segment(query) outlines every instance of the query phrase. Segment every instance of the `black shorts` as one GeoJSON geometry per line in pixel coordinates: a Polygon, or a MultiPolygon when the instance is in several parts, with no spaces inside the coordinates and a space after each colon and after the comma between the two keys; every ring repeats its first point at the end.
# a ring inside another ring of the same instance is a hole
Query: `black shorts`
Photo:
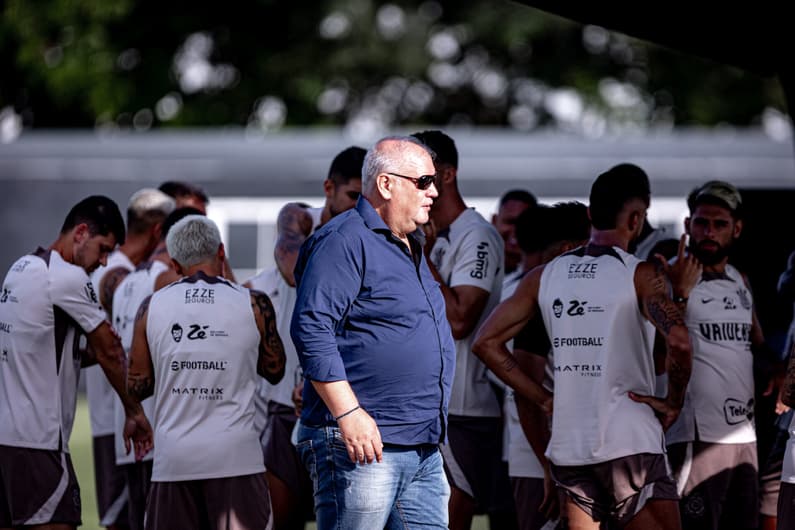
{"type": "Polygon", "coordinates": [[[152,482],[148,500],[145,526],[146,530],[192,530],[196,529],[217,530],[241,530],[272,528],[272,514],[266,481],[264,472],[258,474],[212,479],[172,482],[152,482]]]}
{"type": "Polygon", "coordinates": [[[128,514],[127,510],[128,492],[126,478],[122,466],[117,466],[115,462],[115,453],[114,434],[93,437],[92,442],[97,504],[100,522],[100,526],[106,527],[114,525],[127,528],[128,514]]]}
{"type": "Polygon", "coordinates": [[[80,492],[70,455],[62,451],[32,449],[0,445],[0,527],[35,525],[57,523],[77,526],[81,525],[81,505],[80,492]]]}
{"type": "Polygon", "coordinates": [[[141,461],[130,464],[123,465],[127,481],[129,496],[128,512],[129,514],[129,526],[130,530],[143,530],[147,498],[151,487],[151,478],[153,466],[153,460],[141,461]]]}
{"type": "Polygon", "coordinates": [[[441,446],[445,470],[449,483],[471,497],[476,501],[478,509],[487,512],[493,512],[513,509],[513,496],[506,463],[502,459],[502,418],[449,416],[448,421],[448,443],[441,446]]]}
{"type": "Polygon", "coordinates": [[[298,418],[295,414],[296,409],[271,401],[268,404],[268,413],[266,426],[262,438],[264,461],[268,473],[272,474],[286,484],[292,493],[311,510],[313,503],[313,486],[307,470],[299,458],[291,439],[292,432],[298,418]]]}

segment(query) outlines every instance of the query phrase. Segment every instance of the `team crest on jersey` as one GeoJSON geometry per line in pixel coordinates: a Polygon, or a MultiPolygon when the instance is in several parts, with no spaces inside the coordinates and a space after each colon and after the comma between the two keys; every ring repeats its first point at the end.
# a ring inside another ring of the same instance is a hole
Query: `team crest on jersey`
{"type": "Polygon", "coordinates": [[[750,310],[752,305],[749,295],[748,297],[748,293],[745,289],[741,288],[736,291],[741,305],[745,310],[750,310]]]}
{"type": "Polygon", "coordinates": [[[183,333],[183,329],[180,325],[179,323],[175,323],[172,327],[171,330],[171,334],[174,341],[178,343],[182,340],[183,333]]]}

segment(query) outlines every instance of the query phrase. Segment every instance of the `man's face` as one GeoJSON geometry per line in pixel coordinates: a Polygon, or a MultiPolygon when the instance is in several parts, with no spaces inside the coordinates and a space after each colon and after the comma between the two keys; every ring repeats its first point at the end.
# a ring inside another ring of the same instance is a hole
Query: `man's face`
{"type": "Polygon", "coordinates": [[[206,215],[206,211],[207,203],[197,196],[193,195],[183,195],[185,196],[180,196],[175,199],[175,207],[178,208],[187,207],[191,207],[196,209],[200,211],[202,215],[206,215]]]}
{"type": "MultiPolygon", "coordinates": [[[[390,205],[390,210],[400,225],[403,233],[410,233],[429,221],[429,214],[434,198],[438,196],[438,192],[434,183],[425,190],[418,189],[414,181],[404,178],[390,176],[394,183],[390,205]]],[[[407,163],[398,168],[392,169],[396,173],[415,178],[436,172],[430,156],[423,150],[420,156],[414,157],[411,163],[407,163]]]]}
{"type": "Polygon", "coordinates": [[[89,274],[95,270],[101,265],[106,265],[108,254],[113,251],[116,245],[116,237],[111,233],[107,235],[90,235],[87,225],[79,225],[76,230],[74,248],[73,254],[74,264],[83,268],[89,274]]]}
{"type": "Polygon", "coordinates": [[[329,210],[332,217],[336,216],[354,207],[361,193],[362,186],[361,179],[353,178],[346,183],[342,184],[336,184],[332,181],[330,181],[331,186],[329,192],[327,192],[327,202],[329,206],[329,210]]]}
{"type": "Polygon", "coordinates": [[[735,220],[728,209],[719,205],[703,204],[696,206],[690,217],[686,221],[686,230],[689,236],[689,250],[704,265],[715,265],[726,259],[735,240],[739,237],[742,227],[741,221],[735,220]]]}
{"type": "Polygon", "coordinates": [[[502,205],[492,219],[492,223],[501,235],[505,243],[505,263],[506,271],[513,271],[518,265],[521,259],[521,250],[516,239],[516,222],[521,213],[525,211],[529,206],[527,203],[516,200],[508,200],[502,205]]]}

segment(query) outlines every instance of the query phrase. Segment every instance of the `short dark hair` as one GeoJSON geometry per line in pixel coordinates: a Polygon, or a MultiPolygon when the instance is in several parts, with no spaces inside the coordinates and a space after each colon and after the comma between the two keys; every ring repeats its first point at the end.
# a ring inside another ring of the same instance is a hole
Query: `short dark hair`
{"type": "Polygon", "coordinates": [[[161,226],[161,240],[165,240],[170,229],[180,220],[189,215],[204,215],[201,211],[193,207],[182,207],[174,210],[166,217],[161,226]]]}
{"type": "Polygon", "coordinates": [[[454,140],[440,130],[425,130],[427,131],[418,132],[411,135],[431,149],[436,155],[433,161],[437,164],[444,164],[449,165],[457,169],[458,167],[458,152],[454,140]]]}
{"type": "Polygon", "coordinates": [[[527,190],[519,189],[514,189],[508,191],[502,195],[499,201],[499,206],[502,207],[506,203],[510,201],[516,201],[521,202],[531,207],[537,206],[537,200],[535,196],[527,190]]]}
{"type": "Polygon", "coordinates": [[[545,204],[537,204],[536,207],[526,209],[521,213],[517,219],[515,232],[518,245],[523,252],[528,253],[539,252],[547,246],[546,228],[550,224],[552,208],[545,204]]]}
{"type": "Polygon", "coordinates": [[[618,216],[626,204],[633,199],[642,199],[648,206],[650,198],[650,188],[648,176],[641,168],[633,164],[624,163],[615,166],[598,176],[592,186],[590,194],[590,213],[592,226],[599,230],[607,230],[616,228],[618,216]]]}
{"type": "Polygon", "coordinates": [[[582,203],[575,201],[569,202],[560,202],[555,204],[551,210],[549,229],[545,231],[547,235],[547,242],[545,248],[552,244],[562,242],[572,242],[583,241],[589,239],[591,226],[591,222],[588,216],[588,208],[582,203]]]}
{"type": "Polygon", "coordinates": [[[352,179],[362,179],[362,169],[365,156],[367,151],[359,146],[351,146],[337,154],[331,163],[328,174],[327,179],[332,181],[336,185],[342,185],[346,184],[352,179]]]}
{"type": "Polygon", "coordinates": [[[192,196],[196,197],[205,204],[209,204],[209,198],[203,189],[197,185],[180,181],[166,181],[159,186],[159,190],[175,199],[183,197],[188,197],[192,196]]]}
{"type": "Polygon", "coordinates": [[[111,233],[115,236],[116,243],[120,245],[124,243],[126,236],[124,220],[116,203],[106,196],[94,195],[86,198],[77,203],[68,213],[61,228],[61,234],[65,234],[78,225],[85,223],[88,227],[90,236],[100,235],[105,236],[111,233]]]}

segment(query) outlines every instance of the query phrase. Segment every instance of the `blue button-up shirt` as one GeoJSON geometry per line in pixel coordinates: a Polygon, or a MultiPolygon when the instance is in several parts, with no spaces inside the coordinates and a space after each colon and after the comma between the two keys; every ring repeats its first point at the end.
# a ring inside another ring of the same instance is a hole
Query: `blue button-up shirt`
{"type": "MultiPolygon", "coordinates": [[[[296,266],[297,300],[291,324],[291,333],[306,379],[323,382],[348,380],[362,407],[376,420],[383,442],[401,445],[436,444],[445,440],[448,403],[454,372],[455,348],[440,287],[431,274],[418,241],[410,235],[411,252],[390,230],[368,201],[361,196],[355,208],[335,217],[304,243],[296,266]]],[[[302,421],[309,426],[334,425],[333,417],[310,383],[304,386],[302,421]]]]}

